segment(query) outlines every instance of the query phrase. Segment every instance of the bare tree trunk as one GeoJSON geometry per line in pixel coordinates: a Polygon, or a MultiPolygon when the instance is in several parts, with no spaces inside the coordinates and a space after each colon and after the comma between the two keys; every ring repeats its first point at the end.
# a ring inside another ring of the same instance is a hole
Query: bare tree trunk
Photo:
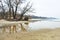
{"type": "Polygon", "coordinates": [[[9,0],[9,19],[11,19],[11,0],[9,0]]]}
{"type": "Polygon", "coordinates": [[[13,20],[15,18],[14,9],[12,5],[12,12],[13,20]]]}
{"type": "Polygon", "coordinates": [[[18,5],[16,5],[15,12],[14,20],[16,17],[18,5]]]}

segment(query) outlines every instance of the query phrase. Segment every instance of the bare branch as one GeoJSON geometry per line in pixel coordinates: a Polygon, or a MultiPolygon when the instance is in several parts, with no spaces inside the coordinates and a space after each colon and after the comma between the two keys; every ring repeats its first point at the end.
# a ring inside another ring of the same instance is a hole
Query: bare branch
{"type": "Polygon", "coordinates": [[[28,2],[26,6],[25,6],[21,12],[21,15],[19,20],[21,20],[24,14],[30,10],[32,6],[33,5],[29,6],[29,3],[31,2],[28,2]]]}
{"type": "Polygon", "coordinates": [[[4,6],[2,2],[2,0],[0,0],[1,6],[0,6],[2,10],[2,18],[6,17],[5,16],[5,11],[4,6]]]}

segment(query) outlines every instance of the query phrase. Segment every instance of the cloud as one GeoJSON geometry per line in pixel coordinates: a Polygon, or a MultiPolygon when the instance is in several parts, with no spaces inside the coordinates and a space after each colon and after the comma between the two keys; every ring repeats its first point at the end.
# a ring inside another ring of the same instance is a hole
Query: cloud
{"type": "Polygon", "coordinates": [[[33,4],[34,3],[33,7],[35,8],[36,12],[34,15],[43,16],[47,16],[56,17],[60,17],[60,0],[32,0],[33,4]]]}

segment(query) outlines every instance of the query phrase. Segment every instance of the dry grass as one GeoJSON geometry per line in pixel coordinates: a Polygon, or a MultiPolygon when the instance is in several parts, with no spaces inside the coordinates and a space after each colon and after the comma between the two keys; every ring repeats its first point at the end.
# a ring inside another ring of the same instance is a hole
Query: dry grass
{"type": "Polygon", "coordinates": [[[28,32],[24,32],[12,33],[11,34],[7,33],[0,33],[0,40],[60,40],[60,29],[51,29],[53,30],[47,29],[43,29],[45,30],[40,30],[28,32]]]}

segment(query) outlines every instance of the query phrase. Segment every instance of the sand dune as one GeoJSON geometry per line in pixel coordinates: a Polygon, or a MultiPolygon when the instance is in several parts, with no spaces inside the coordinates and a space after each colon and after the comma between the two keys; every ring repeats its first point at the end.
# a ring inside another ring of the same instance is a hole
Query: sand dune
{"type": "Polygon", "coordinates": [[[14,33],[8,34],[10,33],[0,33],[0,40],[60,40],[60,29],[45,29],[43,30],[39,30],[35,31],[25,32],[14,33]]]}

